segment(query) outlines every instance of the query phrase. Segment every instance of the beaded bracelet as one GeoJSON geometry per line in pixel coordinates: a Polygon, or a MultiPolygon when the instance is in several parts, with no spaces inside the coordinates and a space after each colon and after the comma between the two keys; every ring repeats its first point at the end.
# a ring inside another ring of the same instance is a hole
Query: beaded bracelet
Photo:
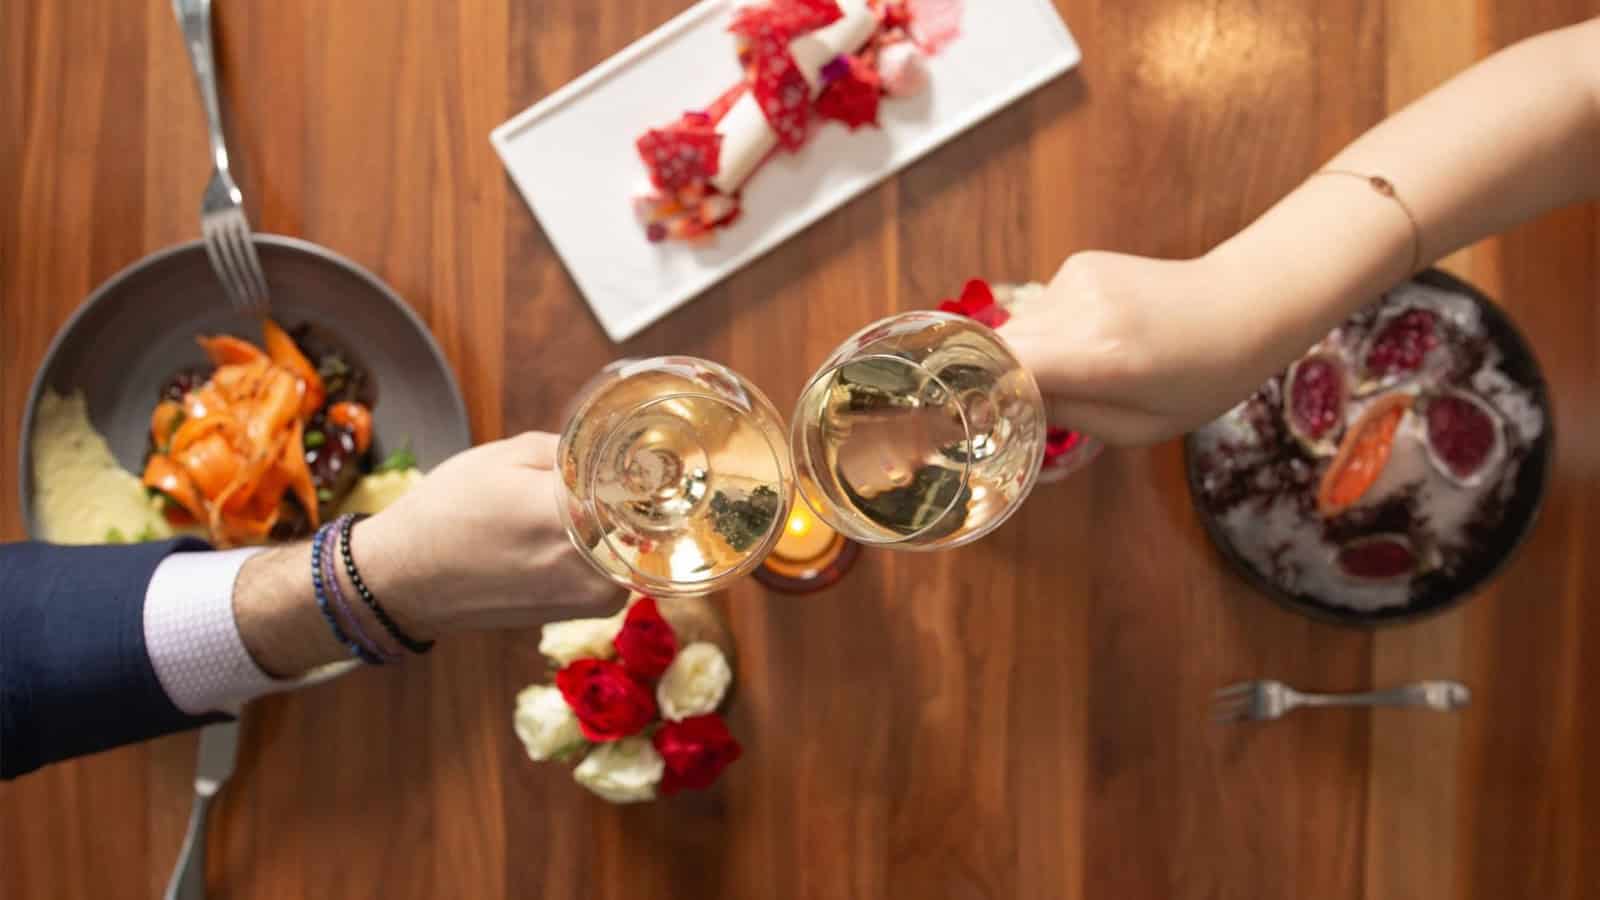
{"type": "Polygon", "coordinates": [[[349,638],[339,623],[330,605],[323,575],[323,554],[322,547],[325,539],[331,532],[333,527],[331,523],[320,528],[311,543],[312,556],[311,561],[311,571],[315,597],[319,610],[327,623],[336,641],[349,650],[352,656],[371,664],[377,664],[378,660],[349,638]]]}
{"type": "Polygon", "coordinates": [[[333,558],[336,538],[335,532],[339,526],[334,523],[321,542],[322,570],[324,580],[338,616],[348,622],[350,627],[347,631],[362,648],[380,664],[396,661],[400,658],[398,653],[389,650],[380,642],[374,640],[367,634],[358,617],[347,601],[343,588],[338,579],[333,558]]]}
{"type": "Polygon", "coordinates": [[[350,538],[354,524],[366,516],[350,516],[339,520],[338,547],[343,560],[345,570],[361,599],[372,612],[392,638],[404,648],[415,654],[424,654],[433,648],[434,641],[418,641],[406,634],[393,620],[378,602],[362,578],[354,561],[350,546],[350,538]]]}

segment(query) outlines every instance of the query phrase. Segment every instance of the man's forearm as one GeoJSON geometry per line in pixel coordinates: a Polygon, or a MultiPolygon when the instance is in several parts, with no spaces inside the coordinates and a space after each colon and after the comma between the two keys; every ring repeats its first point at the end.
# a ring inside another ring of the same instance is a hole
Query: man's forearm
{"type": "Polygon", "coordinates": [[[348,653],[333,637],[317,606],[310,578],[310,545],[304,542],[266,551],[253,558],[241,569],[234,590],[234,613],[241,637],[252,658],[268,674],[281,679],[298,677],[319,666],[346,658],[348,653]]]}
{"type": "Polygon", "coordinates": [[[1515,45],[1476,65],[1365,134],[1330,161],[1324,168],[1379,175],[1390,181],[1416,221],[1420,251],[1404,208],[1353,177],[1313,177],[1246,229],[1208,255],[1252,299],[1251,315],[1260,330],[1253,335],[1259,357],[1279,361],[1297,354],[1353,311],[1407,277],[1415,254],[1423,264],[1550,209],[1600,196],[1600,23],[1600,18],[1515,45]]]}
{"type": "MultiPolygon", "coordinates": [[[[296,678],[320,666],[351,657],[348,649],[337,641],[318,602],[311,577],[311,544],[303,542],[261,552],[241,568],[233,596],[234,616],[244,645],[260,668],[276,678],[296,678]]],[[[392,619],[409,635],[419,639],[432,639],[437,631],[423,610],[421,591],[408,573],[412,569],[402,564],[370,522],[356,527],[350,544],[359,569],[392,619]]],[[[394,649],[396,644],[360,597],[338,559],[332,568],[345,602],[341,612],[330,585],[325,594],[344,631],[365,634],[370,640],[394,649]]]]}

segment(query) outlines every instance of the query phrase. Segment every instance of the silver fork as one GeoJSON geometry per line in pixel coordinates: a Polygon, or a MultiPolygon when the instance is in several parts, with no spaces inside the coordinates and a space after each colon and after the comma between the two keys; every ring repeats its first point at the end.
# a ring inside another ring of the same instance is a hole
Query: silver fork
{"type": "Polygon", "coordinates": [[[231,174],[222,123],[215,71],[211,23],[211,0],[173,0],[173,5],[193,67],[208,122],[209,139],[214,168],[202,200],[202,230],[208,257],[235,310],[245,315],[262,316],[269,312],[268,286],[256,252],[250,228],[244,213],[241,193],[231,174]]]}
{"type": "Polygon", "coordinates": [[[1419,707],[1437,711],[1452,711],[1466,707],[1470,702],[1470,691],[1465,685],[1454,681],[1421,681],[1382,691],[1360,693],[1326,694],[1300,692],[1277,680],[1258,680],[1235,684],[1217,691],[1213,699],[1213,721],[1220,722],[1275,720],[1300,707],[1348,707],[1352,706],[1419,707]]]}

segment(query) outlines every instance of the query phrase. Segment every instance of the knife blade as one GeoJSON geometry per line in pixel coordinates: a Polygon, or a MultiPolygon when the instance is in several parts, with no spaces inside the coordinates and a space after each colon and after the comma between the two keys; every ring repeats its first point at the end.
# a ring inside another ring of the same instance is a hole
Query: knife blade
{"type": "Polygon", "coordinates": [[[199,746],[195,786],[196,792],[206,797],[214,796],[235,770],[238,741],[239,721],[234,721],[206,725],[202,730],[199,746]]]}

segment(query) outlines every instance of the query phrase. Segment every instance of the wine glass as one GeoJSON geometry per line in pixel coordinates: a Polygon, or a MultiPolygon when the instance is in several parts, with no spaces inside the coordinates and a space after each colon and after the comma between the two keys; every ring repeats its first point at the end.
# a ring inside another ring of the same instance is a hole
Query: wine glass
{"type": "Polygon", "coordinates": [[[657,596],[697,596],[717,590],[758,566],[782,533],[795,487],[780,416],[767,398],[741,376],[718,364],[690,357],[673,356],[613,363],[587,384],[575,399],[558,447],[558,505],[569,536],[583,555],[607,577],[632,590],[657,596]]]}
{"type": "Polygon", "coordinates": [[[801,496],[820,518],[855,541],[914,550],[942,549],[974,541],[1000,525],[1016,510],[1035,484],[1045,452],[1046,415],[1037,383],[995,332],[969,318],[940,312],[910,312],[877,322],[844,342],[803,390],[791,428],[790,443],[801,496]]]}

